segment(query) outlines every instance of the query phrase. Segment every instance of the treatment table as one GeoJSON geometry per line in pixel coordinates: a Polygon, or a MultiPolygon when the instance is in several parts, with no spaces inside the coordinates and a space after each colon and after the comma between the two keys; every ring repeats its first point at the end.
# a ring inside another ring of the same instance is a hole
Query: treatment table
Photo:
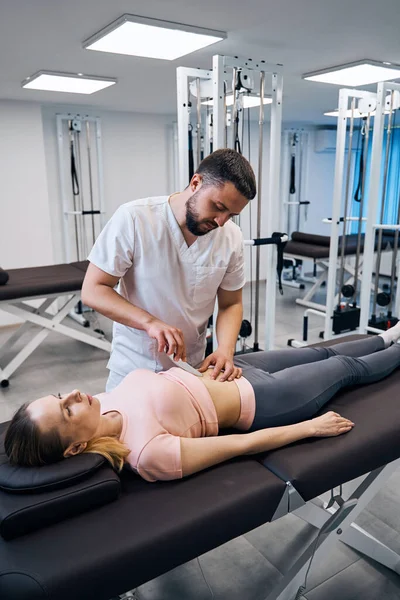
{"type": "Polygon", "coordinates": [[[81,289],[89,261],[82,261],[73,263],[36,267],[23,268],[8,270],[8,279],[4,285],[0,285],[0,309],[25,321],[3,345],[0,351],[0,362],[17,340],[35,325],[40,327],[40,332],[35,329],[29,342],[4,366],[0,368],[0,387],[7,387],[9,383],[9,378],[44,340],[53,331],[104,350],[109,353],[112,345],[100,334],[67,325],[62,322],[80,300],[81,289]]]}
{"type": "MultiPolygon", "coordinates": [[[[332,438],[309,439],[262,455],[235,459],[179,481],[150,483],[127,471],[117,476],[109,466],[103,466],[107,489],[120,486],[114,501],[91,507],[79,485],[56,492],[37,494],[43,512],[35,519],[26,519],[27,497],[0,490],[0,563],[0,598],[6,600],[107,600],[138,586],[258,526],[293,512],[319,529],[318,540],[310,544],[276,588],[265,594],[268,600],[292,600],[303,583],[307,567],[313,552],[319,559],[329,555],[332,545],[341,540],[400,574],[400,556],[354,525],[354,521],[400,463],[400,369],[379,383],[342,391],[323,409],[337,411],[355,422],[356,426],[349,434],[332,438]],[[324,508],[318,498],[321,494],[344,484],[332,505],[324,508]],[[54,517],[62,494],[69,496],[68,509],[74,516],[54,517]],[[20,498],[15,506],[10,500],[12,496],[20,498]],[[78,514],[80,495],[82,513],[78,514]]],[[[88,479],[85,488],[96,488],[96,480],[88,479]]],[[[0,447],[0,466],[7,461],[0,447]]],[[[61,462],[73,465],[75,459],[61,462]]]]}

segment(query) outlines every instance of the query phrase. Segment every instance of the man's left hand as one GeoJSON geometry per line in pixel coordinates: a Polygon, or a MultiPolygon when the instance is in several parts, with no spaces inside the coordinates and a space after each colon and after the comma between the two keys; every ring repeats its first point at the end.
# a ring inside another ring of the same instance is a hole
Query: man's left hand
{"type": "Polygon", "coordinates": [[[205,358],[201,366],[198,370],[201,372],[207,371],[209,367],[213,367],[211,378],[221,382],[226,381],[232,381],[236,378],[240,378],[242,374],[242,369],[235,366],[233,362],[233,355],[221,349],[217,349],[217,350],[205,358]]]}

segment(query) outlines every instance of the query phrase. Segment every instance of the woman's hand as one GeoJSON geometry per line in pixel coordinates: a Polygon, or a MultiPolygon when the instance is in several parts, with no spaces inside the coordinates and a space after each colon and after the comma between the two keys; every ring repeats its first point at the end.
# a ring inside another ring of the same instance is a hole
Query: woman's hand
{"type": "Polygon", "coordinates": [[[332,411],[327,412],[327,413],[313,419],[310,422],[313,437],[331,437],[340,435],[349,431],[354,427],[354,423],[351,421],[332,411]]]}

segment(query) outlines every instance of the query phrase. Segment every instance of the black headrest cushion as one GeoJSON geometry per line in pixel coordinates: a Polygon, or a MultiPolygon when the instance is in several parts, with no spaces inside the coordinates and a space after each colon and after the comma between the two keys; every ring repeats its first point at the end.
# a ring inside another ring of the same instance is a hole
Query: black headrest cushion
{"type": "MultiPolygon", "coordinates": [[[[21,467],[11,466],[5,453],[3,441],[0,434],[0,535],[6,539],[11,539],[62,520],[94,509],[118,498],[120,493],[120,479],[106,460],[98,454],[85,454],[63,460],[57,463],[40,467],[21,467]]],[[[4,430],[7,424],[0,424],[0,431],[4,430]]]]}
{"type": "Polygon", "coordinates": [[[9,278],[9,274],[4,270],[0,267],[0,285],[4,285],[8,282],[9,278]]]}
{"type": "MultiPolygon", "coordinates": [[[[63,488],[80,482],[92,476],[94,472],[98,470],[105,461],[103,457],[97,454],[88,454],[90,453],[63,460],[54,464],[37,467],[30,467],[12,466],[7,461],[0,465],[0,489],[9,493],[39,493],[63,488]]],[[[0,456],[0,462],[4,460],[3,456],[0,456]]]]}

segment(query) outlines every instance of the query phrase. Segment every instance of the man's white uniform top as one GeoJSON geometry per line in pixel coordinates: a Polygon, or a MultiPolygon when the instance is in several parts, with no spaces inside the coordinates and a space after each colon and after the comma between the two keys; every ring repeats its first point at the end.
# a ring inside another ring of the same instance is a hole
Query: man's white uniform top
{"type": "MultiPolygon", "coordinates": [[[[100,234],[88,257],[91,262],[103,271],[120,279],[117,291],[132,304],[143,309],[169,325],[182,329],[186,346],[188,362],[194,366],[199,366],[204,357],[208,319],[212,313],[218,288],[230,291],[242,288],[245,284],[243,238],[240,228],[230,220],[225,225],[197,238],[189,248],[171,209],[168,195],[137,200],[120,206],[100,234]]],[[[158,353],[158,341],[149,337],[145,331],[114,323],[111,356],[107,366],[112,371],[124,376],[135,368],[146,368],[156,372],[171,367],[171,362],[165,353],[158,353]]]]}

